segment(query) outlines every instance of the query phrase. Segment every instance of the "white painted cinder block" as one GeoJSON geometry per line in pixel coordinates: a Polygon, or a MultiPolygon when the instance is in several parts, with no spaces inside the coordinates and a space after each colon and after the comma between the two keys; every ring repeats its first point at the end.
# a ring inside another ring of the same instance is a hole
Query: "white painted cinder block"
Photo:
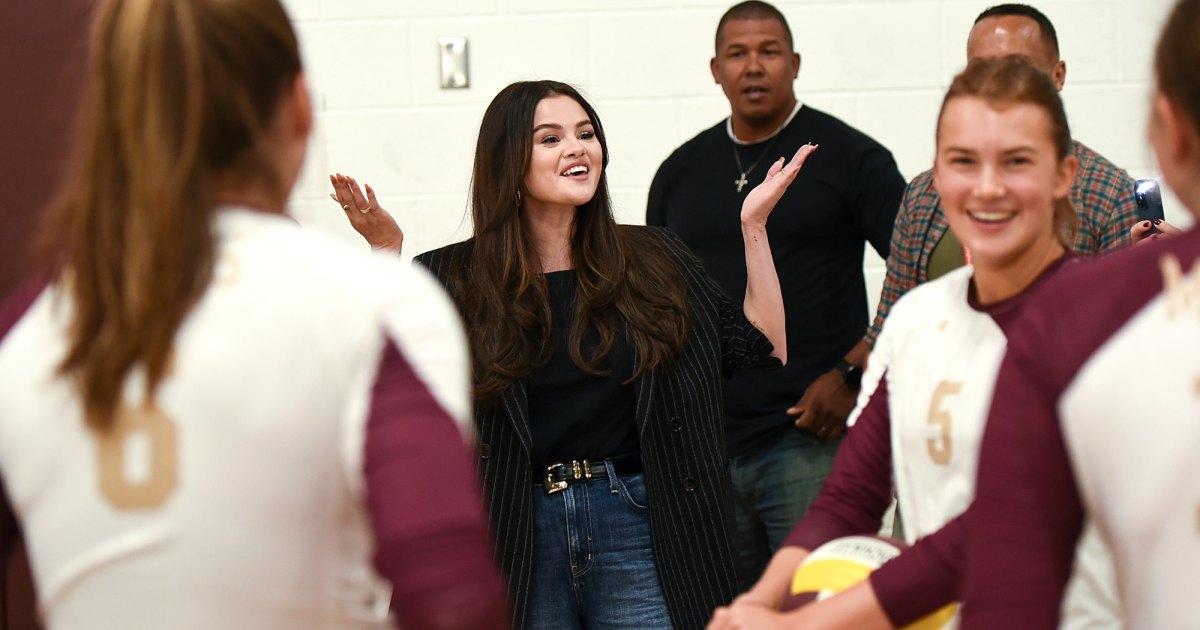
{"type": "MultiPolygon", "coordinates": [[[[728,105],[708,70],[717,20],[733,0],[581,0],[572,4],[542,0],[284,0],[298,28],[318,118],[308,160],[291,202],[292,212],[304,225],[359,244],[340,211],[328,198],[328,172],[339,171],[371,183],[405,230],[407,256],[469,236],[468,189],[476,135],[485,106],[501,88],[516,79],[554,78],[579,85],[597,107],[608,130],[613,156],[610,178],[615,213],[621,221],[641,223],[650,181],[660,162],[678,145],[728,116],[728,105]],[[438,36],[468,37],[470,88],[457,90],[440,89],[438,36]]],[[[789,18],[803,62],[796,90],[803,102],[841,118],[876,138],[892,151],[907,178],[931,164],[935,118],[946,84],[964,66],[966,37],[976,15],[995,0],[790,0],[776,3],[789,18]]],[[[1152,49],[1171,0],[1047,0],[1035,3],[1055,21],[1069,72],[1064,97],[1076,136],[1139,177],[1157,173],[1144,139],[1152,49]]],[[[873,309],[882,280],[884,264],[870,251],[865,261],[873,309]]],[[[1169,192],[1164,196],[1169,221],[1188,220],[1169,192]]]]}
{"type": "Polygon", "coordinates": [[[1153,163],[1148,144],[1146,130],[1149,113],[1150,84],[1111,84],[1102,86],[1076,86],[1064,90],[1064,101],[1074,137],[1083,142],[1115,163],[1129,170],[1152,167],[1153,163]]]}
{"type": "Polygon", "coordinates": [[[426,0],[322,0],[322,18],[328,20],[396,18],[494,15],[498,8],[499,0],[456,0],[444,2],[430,2],[426,0]]]}
{"type": "Polygon", "coordinates": [[[300,25],[300,35],[303,42],[308,79],[319,111],[336,111],[394,109],[412,105],[412,75],[410,63],[410,23],[397,20],[375,21],[307,23],[300,25]]]}
{"type": "Polygon", "coordinates": [[[876,2],[865,4],[841,3],[798,7],[792,14],[791,25],[801,57],[800,85],[804,91],[859,91],[893,89],[910,89],[937,85],[939,54],[936,4],[898,2],[884,3],[876,2]]]}
{"type": "Polygon", "coordinates": [[[944,95],[943,90],[931,88],[919,91],[894,91],[862,94],[858,96],[858,114],[856,126],[889,149],[906,179],[910,179],[920,173],[931,168],[935,149],[934,137],[937,115],[944,95]]]}
{"type": "Polygon", "coordinates": [[[604,97],[644,98],[706,95],[712,82],[708,61],[713,55],[713,35],[720,13],[707,12],[655,11],[597,15],[589,20],[588,39],[593,92],[604,97]]]}

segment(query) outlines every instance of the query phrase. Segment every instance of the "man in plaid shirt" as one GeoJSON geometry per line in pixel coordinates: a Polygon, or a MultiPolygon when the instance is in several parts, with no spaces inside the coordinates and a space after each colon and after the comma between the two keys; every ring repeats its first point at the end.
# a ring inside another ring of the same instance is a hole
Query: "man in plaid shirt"
{"type": "MultiPolygon", "coordinates": [[[[949,229],[940,207],[940,199],[933,186],[932,171],[926,171],[913,179],[907,187],[893,230],[885,281],[875,320],[865,337],[846,357],[847,363],[862,366],[893,304],[910,289],[965,264],[967,254],[949,229]]],[[[1089,255],[1126,245],[1129,241],[1129,228],[1137,222],[1134,179],[1125,171],[1076,140],[1071,150],[1079,159],[1079,170],[1071,195],[1072,202],[1079,213],[1080,223],[1073,249],[1078,255],[1089,255]]],[[[1065,81],[1066,65],[1059,57],[1056,31],[1047,17],[1035,8],[1022,4],[1002,4],[987,9],[977,17],[968,39],[967,50],[969,59],[1015,54],[1024,57],[1051,75],[1060,91],[1065,81]]]]}

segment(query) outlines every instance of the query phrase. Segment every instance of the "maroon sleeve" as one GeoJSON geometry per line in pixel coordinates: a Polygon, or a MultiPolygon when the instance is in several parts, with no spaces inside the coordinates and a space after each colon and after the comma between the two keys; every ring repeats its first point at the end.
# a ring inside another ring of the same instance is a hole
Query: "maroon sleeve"
{"type": "Polygon", "coordinates": [[[1008,349],[998,377],[995,395],[983,437],[974,505],[966,514],[970,531],[967,562],[963,586],[963,628],[1053,628],[1058,626],[1061,602],[1071,571],[1077,542],[1082,528],[1083,512],[1057,416],[1057,379],[1043,373],[1046,350],[1055,346],[1032,340],[1029,327],[1019,325],[1010,337],[1008,349]]]}
{"type": "Polygon", "coordinates": [[[887,382],[886,371],[863,411],[847,433],[845,440],[838,450],[834,465],[820,492],[801,521],[795,526],[783,544],[812,550],[824,543],[842,536],[858,534],[874,534],[880,529],[882,518],[892,501],[892,462],[887,382]]]}
{"type": "Polygon", "coordinates": [[[390,342],[385,350],[372,396],[364,456],[366,501],[376,539],[375,567],[393,584],[392,608],[400,627],[428,629],[504,629],[509,618],[505,586],[493,559],[493,549],[473,462],[451,417],[445,412],[398,350],[390,342]]]}
{"type": "Polygon", "coordinates": [[[920,539],[910,548],[872,573],[869,577],[872,589],[892,624],[897,627],[903,627],[959,599],[961,571],[965,558],[965,548],[967,543],[966,518],[965,512],[948,523],[936,532],[920,539]]]}

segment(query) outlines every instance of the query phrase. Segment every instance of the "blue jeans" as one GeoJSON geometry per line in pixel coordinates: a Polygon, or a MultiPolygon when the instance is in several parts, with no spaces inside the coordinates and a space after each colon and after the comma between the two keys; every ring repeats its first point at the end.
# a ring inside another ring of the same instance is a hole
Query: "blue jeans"
{"type": "Polygon", "coordinates": [[[791,428],[780,440],[764,451],[730,459],[731,481],[735,496],[734,507],[735,519],[734,543],[740,591],[748,590],[760,577],[771,557],[806,511],[817,495],[832,466],[840,440],[831,442],[791,428]]]}
{"type": "Polygon", "coordinates": [[[534,487],[535,546],[528,630],[587,629],[591,630],[636,628],[671,630],[672,626],[656,568],[651,542],[647,496],[644,474],[615,477],[611,464],[606,462],[609,478],[572,484],[562,491],[548,496],[539,484],[534,487]]]}

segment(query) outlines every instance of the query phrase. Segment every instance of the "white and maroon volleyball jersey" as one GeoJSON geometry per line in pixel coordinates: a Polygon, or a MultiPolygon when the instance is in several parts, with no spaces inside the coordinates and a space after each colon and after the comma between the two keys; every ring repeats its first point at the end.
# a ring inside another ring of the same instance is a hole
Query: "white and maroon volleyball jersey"
{"type": "Polygon", "coordinates": [[[1004,333],[989,313],[971,305],[968,297],[973,270],[966,266],[913,289],[896,303],[872,352],[859,397],[859,405],[847,423],[852,425],[882,378],[886,378],[895,484],[908,542],[934,532],[966,509],[973,495],[979,441],[983,430],[983,420],[990,405],[995,378],[1006,344],[1004,333]]]}
{"type": "MultiPolygon", "coordinates": [[[[885,378],[890,431],[893,475],[907,543],[934,533],[965,511],[974,497],[979,450],[998,372],[1007,347],[1006,335],[1020,315],[1030,296],[1062,269],[1075,263],[1064,258],[1045,270],[1033,284],[1020,293],[998,303],[981,306],[971,297],[972,267],[963,267],[913,289],[895,304],[870,357],[858,405],[847,423],[852,425],[885,378]]],[[[1114,600],[1110,560],[1103,543],[1090,534],[1079,546],[1080,559],[1060,628],[1075,630],[1115,629],[1120,627],[1114,600]]]]}
{"type": "Polygon", "coordinates": [[[1057,606],[1072,558],[1062,549],[1073,541],[1084,517],[1093,520],[1113,553],[1120,599],[1130,628],[1200,628],[1200,266],[1200,230],[1108,256],[1059,275],[1030,304],[1023,320],[1013,331],[984,442],[965,587],[971,628],[1041,627],[1057,606]]]}
{"type": "MultiPolygon", "coordinates": [[[[303,230],[284,217],[226,207],[214,220],[217,254],[213,282],[177,331],[169,375],[158,389],[156,403],[146,406],[141,377],[130,378],[116,431],[101,437],[85,428],[76,389],[56,371],[65,354],[71,299],[53,286],[40,292],[0,335],[0,476],[29,548],[43,615],[51,628],[289,629],[390,627],[388,590],[372,569],[373,538],[364,497],[364,447],[382,355],[395,348],[415,374],[409,400],[432,399],[465,431],[470,401],[465,341],[454,309],[431,277],[403,262],[354,251],[303,230]]],[[[473,480],[465,449],[446,464],[473,480]]],[[[439,471],[432,467],[410,483],[430,487],[439,483],[439,471]]],[[[462,435],[441,415],[461,447],[462,435]]]]}

